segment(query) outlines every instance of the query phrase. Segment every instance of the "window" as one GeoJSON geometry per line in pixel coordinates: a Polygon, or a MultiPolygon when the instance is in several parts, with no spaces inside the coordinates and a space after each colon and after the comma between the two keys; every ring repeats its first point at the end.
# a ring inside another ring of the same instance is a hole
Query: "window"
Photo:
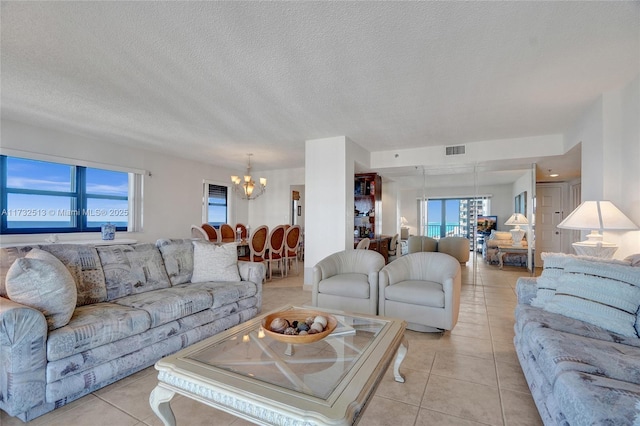
{"type": "Polygon", "coordinates": [[[473,198],[456,198],[430,199],[425,202],[426,212],[426,223],[424,235],[437,239],[448,236],[460,236],[473,239],[475,228],[476,216],[485,214],[488,210],[488,203],[489,201],[487,197],[477,197],[473,198]]]}
{"type": "Polygon", "coordinates": [[[227,200],[228,188],[225,186],[207,183],[205,183],[205,190],[208,195],[207,198],[207,215],[206,222],[215,227],[219,227],[222,223],[227,223],[228,215],[228,204],[227,200]]]}
{"type": "Polygon", "coordinates": [[[0,231],[4,234],[18,234],[85,232],[100,231],[101,225],[108,222],[116,225],[117,231],[133,230],[131,222],[140,223],[132,219],[129,206],[132,200],[130,196],[131,188],[141,188],[141,177],[132,173],[14,157],[2,155],[0,159],[0,177],[1,185],[0,208],[1,213],[0,231]]]}

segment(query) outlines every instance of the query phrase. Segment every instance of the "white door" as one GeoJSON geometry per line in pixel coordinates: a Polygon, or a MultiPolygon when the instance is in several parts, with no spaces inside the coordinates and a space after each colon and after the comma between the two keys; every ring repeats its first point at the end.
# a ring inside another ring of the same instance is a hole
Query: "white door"
{"type": "Polygon", "coordinates": [[[535,265],[539,267],[543,266],[540,255],[543,252],[562,252],[562,237],[560,231],[557,226],[563,219],[562,199],[563,189],[561,185],[552,185],[538,184],[536,188],[535,237],[535,265]]]}

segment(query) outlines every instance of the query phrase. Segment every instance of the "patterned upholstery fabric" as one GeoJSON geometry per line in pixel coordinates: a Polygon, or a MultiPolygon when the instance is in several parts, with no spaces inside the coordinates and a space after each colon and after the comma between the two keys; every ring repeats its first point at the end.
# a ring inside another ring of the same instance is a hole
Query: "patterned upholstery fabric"
{"type": "Polygon", "coordinates": [[[149,329],[151,321],[147,312],[112,303],[107,302],[75,308],[75,312],[68,325],[53,331],[49,333],[47,347],[47,357],[50,362],[56,360],[137,334],[149,329]]]}
{"type": "MultiPolygon", "coordinates": [[[[207,282],[194,284],[187,282],[171,287],[162,256],[170,264],[170,249],[182,260],[175,261],[172,278],[179,281],[190,274],[188,252],[180,250],[188,240],[172,240],[170,244],[161,243],[160,247],[175,246],[163,251],[151,244],[132,246],[107,246],[96,249],[79,245],[52,245],[46,250],[57,255],[76,279],[76,284],[89,282],[87,276],[95,273],[94,266],[100,271],[104,261],[105,281],[104,294],[114,298],[114,302],[102,302],[76,307],[69,324],[48,333],[44,315],[39,311],[6,299],[0,299],[0,409],[26,422],[154,364],[158,359],[252,318],[261,310],[263,281],[266,269],[264,263],[238,262],[238,282],[207,282]],[[75,257],[73,246],[82,251],[75,257]],[[90,257],[98,261],[92,266],[90,257]]],[[[36,246],[0,249],[0,287],[4,292],[4,276],[15,259],[23,257],[36,246]]]]}
{"type": "MultiPolygon", "coordinates": [[[[594,324],[540,308],[529,304],[536,289],[537,278],[520,278],[517,285],[518,304],[515,311],[515,333],[514,342],[518,358],[539,412],[545,424],[571,425],[594,424],[633,424],[637,414],[636,402],[640,400],[640,338],[633,336],[627,336],[613,332],[594,324]]],[[[604,271],[606,263],[590,260],[589,264],[597,271],[604,271]]],[[[569,271],[574,258],[566,264],[569,271]]],[[[607,288],[603,278],[602,287],[607,288]]],[[[630,267],[615,265],[626,269],[630,267]]]]}
{"type": "Polygon", "coordinates": [[[25,257],[33,248],[40,248],[39,244],[32,246],[10,247],[4,248],[0,248],[0,296],[6,298],[8,297],[5,286],[6,276],[9,269],[15,261],[16,259],[25,257]]]}
{"type": "Polygon", "coordinates": [[[160,250],[168,276],[172,285],[176,285],[190,282],[192,277],[194,261],[193,256],[195,251],[191,239],[158,239],[156,245],[160,250]]]}
{"type": "Polygon", "coordinates": [[[105,278],[96,248],[92,246],[79,244],[52,244],[41,246],[41,249],[50,253],[62,261],[75,279],[77,290],[77,306],[82,306],[107,301],[107,295],[105,278]]]}
{"type": "Polygon", "coordinates": [[[107,290],[107,301],[130,295],[158,289],[171,287],[160,252],[153,244],[138,244],[136,245],[122,245],[106,246],[97,248],[104,272],[107,290]]]}
{"type": "Polygon", "coordinates": [[[6,287],[8,295],[12,300],[37,309],[44,313],[50,331],[65,325],[69,322],[75,308],[77,297],[75,281],[70,273],[60,260],[48,252],[38,249],[33,249],[23,258],[17,259],[7,272],[6,279],[6,287]]]}
{"type": "Polygon", "coordinates": [[[114,303],[133,308],[141,309],[147,312],[151,319],[151,327],[156,327],[163,324],[206,309],[212,307],[212,297],[209,292],[195,288],[182,287],[180,288],[168,288],[129,296],[114,300],[114,303]]]}

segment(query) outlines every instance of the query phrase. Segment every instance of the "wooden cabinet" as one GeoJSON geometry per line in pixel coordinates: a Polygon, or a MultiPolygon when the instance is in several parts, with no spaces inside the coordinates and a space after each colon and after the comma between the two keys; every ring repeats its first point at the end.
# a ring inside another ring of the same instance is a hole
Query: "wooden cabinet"
{"type": "Polygon", "coordinates": [[[380,233],[381,227],[381,207],[382,203],[381,198],[381,177],[375,173],[364,173],[355,175],[354,186],[354,233],[355,237],[374,237],[380,233]]]}

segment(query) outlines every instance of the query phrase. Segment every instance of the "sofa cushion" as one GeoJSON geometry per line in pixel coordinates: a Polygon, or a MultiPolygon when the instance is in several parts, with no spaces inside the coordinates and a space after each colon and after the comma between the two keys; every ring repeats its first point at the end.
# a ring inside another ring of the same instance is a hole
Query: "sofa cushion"
{"type": "Polygon", "coordinates": [[[6,287],[9,298],[14,301],[40,310],[46,318],[49,330],[53,330],[66,325],[69,321],[75,309],[77,300],[76,285],[71,274],[58,258],[45,251],[34,248],[25,257],[17,259],[9,269],[6,276],[6,287]]]}
{"type": "Polygon", "coordinates": [[[127,296],[113,301],[118,304],[144,310],[148,313],[151,319],[151,327],[155,327],[209,308],[212,306],[212,297],[210,293],[204,290],[187,287],[173,287],[144,293],[127,296]]]}
{"type": "Polygon", "coordinates": [[[152,243],[145,244],[102,246],[96,247],[104,270],[107,290],[107,299],[112,300],[126,296],[163,288],[169,288],[170,284],[160,252],[152,243]]]}
{"type": "Polygon", "coordinates": [[[190,288],[195,288],[205,290],[210,293],[213,300],[212,308],[215,309],[222,306],[237,302],[237,301],[257,295],[257,286],[255,283],[248,281],[240,281],[236,283],[224,282],[210,282],[186,284],[177,287],[187,286],[190,288]]]}
{"type": "Polygon", "coordinates": [[[614,332],[628,337],[639,336],[636,327],[637,313],[640,306],[640,269],[625,265],[610,264],[575,259],[566,264],[564,274],[559,278],[555,295],[545,305],[543,309],[588,322],[614,332]]]}
{"type": "Polygon", "coordinates": [[[176,285],[190,282],[192,277],[194,260],[194,248],[191,239],[158,239],[156,245],[160,250],[168,276],[172,285],[176,285]]]}
{"type": "Polygon", "coordinates": [[[318,291],[320,293],[363,299],[368,299],[370,291],[370,284],[368,279],[368,275],[359,273],[342,273],[324,279],[319,282],[318,291]]]}
{"type": "Polygon", "coordinates": [[[196,240],[192,242],[194,246],[194,265],[193,274],[191,280],[194,283],[215,281],[222,282],[236,282],[240,281],[240,276],[238,270],[237,244],[231,243],[218,245],[208,242],[196,240]]]}
{"type": "Polygon", "coordinates": [[[59,259],[66,267],[74,278],[77,290],[77,301],[76,306],[81,306],[107,301],[107,296],[106,283],[99,256],[95,247],[89,245],[77,244],[52,244],[41,246],[41,249],[46,251],[52,254],[59,259]]]}
{"type": "Polygon", "coordinates": [[[444,308],[444,291],[441,283],[421,280],[407,280],[385,287],[385,299],[387,300],[410,304],[440,308],[444,308]]]}
{"type": "Polygon", "coordinates": [[[146,311],[119,305],[114,303],[105,302],[96,304],[77,307],[71,319],[67,325],[49,333],[47,344],[47,355],[48,361],[53,361],[137,334],[149,329],[151,323],[150,316],[146,311]]]}
{"type": "Polygon", "coordinates": [[[39,248],[39,245],[35,245],[29,246],[10,247],[0,248],[0,297],[8,297],[5,284],[6,280],[6,274],[17,258],[22,258],[34,248],[39,248]]]}
{"type": "Polygon", "coordinates": [[[599,258],[560,253],[552,253],[544,252],[540,255],[543,262],[543,270],[538,280],[537,284],[538,288],[536,296],[531,303],[534,306],[543,307],[555,294],[559,278],[564,274],[567,263],[580,259],[587,261],[608,264],[629,265],[630,261],[622,260],[599,258]]]}

